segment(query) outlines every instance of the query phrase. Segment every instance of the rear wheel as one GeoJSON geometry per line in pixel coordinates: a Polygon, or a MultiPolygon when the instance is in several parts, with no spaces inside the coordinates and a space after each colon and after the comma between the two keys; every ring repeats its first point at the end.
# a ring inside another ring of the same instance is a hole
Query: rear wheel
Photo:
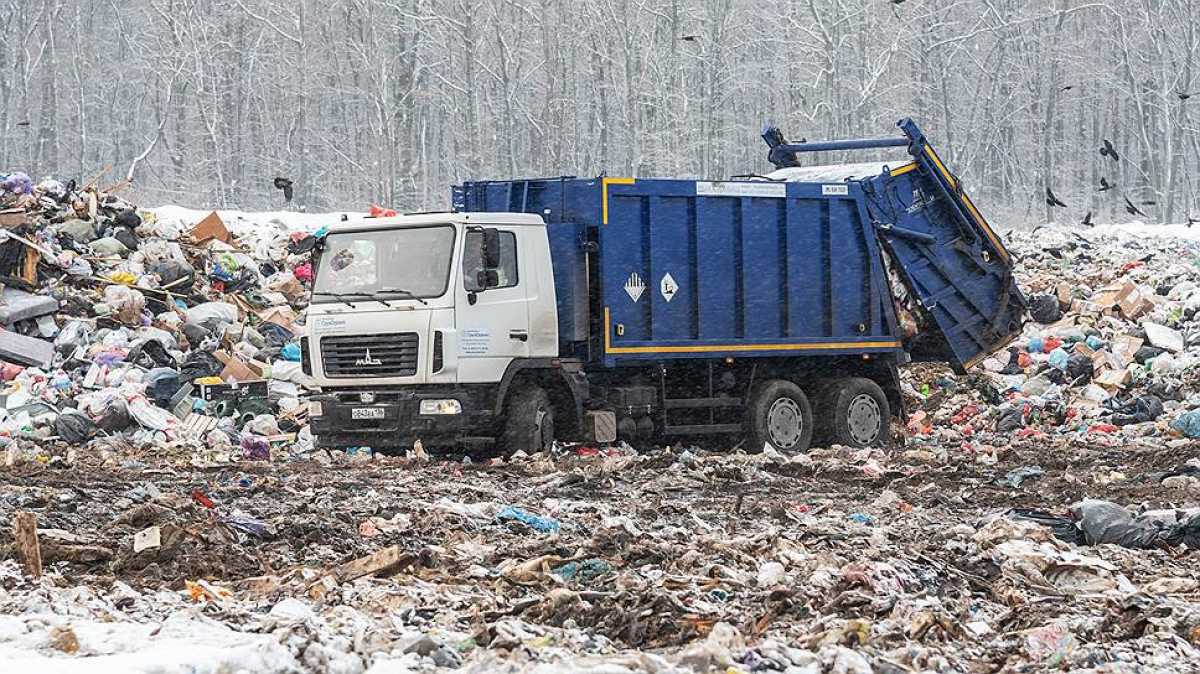
{"type": "Polygon", "coordinates": [[[813,431],[813,420],[811,407],[807,397],[797,385],[789,381],[775,379],[761,383],[752,391],[747,408],[746,426],[749,430],[749,451],[758,452],[768,445],[782,452],[803,452],[809,448],[813,431]]]}
{"type": "Polygon", "coordinates": [[[549,397],[543,389],[535,385],[530,385],[515,391],[510,397],[507,407],[501,444],[504,451],[513,452],[520,450],[531,452],[547,450],[552,447],[555,432],[553,408],[549,397]]]}
{"type": "Polygon", "coordinates": [[[876,382],[865,378],[845,378],[830,383],[818,403],[818,414],[822,421],[819,435],[828,443],[860,448],[885,446],[889,441],[890,406],[886,395],[876,382]]]}

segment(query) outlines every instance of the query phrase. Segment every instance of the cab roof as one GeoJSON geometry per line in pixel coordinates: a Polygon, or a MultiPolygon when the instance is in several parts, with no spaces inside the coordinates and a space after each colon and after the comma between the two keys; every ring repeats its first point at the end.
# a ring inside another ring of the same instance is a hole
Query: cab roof
{"type": "Polygon", "coordinates": [[[379,218],[364,218],[359,220],[335,223],[329,226],[328,233],[335,234],[340,232],[363,231],[444,224],[500,225],[509,226],[529,226],[544,227],[545,223],[540,216],[532,214],[501,212],[430,212],[379,218]]]}

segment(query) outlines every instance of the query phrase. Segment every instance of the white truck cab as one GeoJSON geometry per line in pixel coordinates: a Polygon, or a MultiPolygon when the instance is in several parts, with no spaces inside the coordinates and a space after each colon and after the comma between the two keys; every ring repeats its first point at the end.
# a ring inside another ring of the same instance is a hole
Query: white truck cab
{"type": "Polygon", "coordinates": [[[311,424],[320,446],[410,446],[414,440],[456,442],[471,431],[499,426],[493,436],[504,433],[497,389],[518,371],[560,368],[555,290],[545,224],[537,215],[507,213],[433,213],[377,219],[331,227],[320,245],[304,346],[303,362],[322,390],[310,403],[311,424]]]}

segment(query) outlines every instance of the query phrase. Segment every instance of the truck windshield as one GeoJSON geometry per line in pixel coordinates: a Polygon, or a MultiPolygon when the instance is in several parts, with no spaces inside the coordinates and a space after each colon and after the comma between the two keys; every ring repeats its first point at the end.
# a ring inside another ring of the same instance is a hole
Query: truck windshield
{"type": "Polygon", "coordinates": [[[343,302],[346,296],[380,298],[413,299],[438,297],[445,293],[448,284],[454,241],[454,227],[447,225],[425,227],[334,233],[327,236],[319,262],[313,290],[313,303],[343,302]]]}

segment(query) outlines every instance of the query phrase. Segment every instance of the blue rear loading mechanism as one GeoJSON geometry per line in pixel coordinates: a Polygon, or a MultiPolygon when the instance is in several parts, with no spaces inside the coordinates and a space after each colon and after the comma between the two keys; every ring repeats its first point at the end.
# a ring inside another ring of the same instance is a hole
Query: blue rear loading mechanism
{"type": "Polygon", "coordinates": [[[769,411],[785,427],[788,414],[812,417],[795,399],[791,411],[756,400],[800,387],[807,396],[827,439],[858,445],[866,432],[852,433],[852,404],[860,404],[859,422],[882,402],[884,415],[902,413],[896,367],[909,361],[945,361],[960,372],[1007,345],[1021,332],[1025,302],[1013,279],[1011,256],[913,121],[898,123],[904,137],[787,144],[776,128],[764,130],[772,162],[781,168],[797,167],[799,153],[906,147],[910,157],[869,174],[829,178],[829,172],[799,167],[794,177],[721,181],[599,177],[570,177],[467,182],[451,191],[455,212],[516,212],[540,215],[547,224],[557,302],[560,357],[580,363],[590,391],[582,407],[615,410],[623,436],[749,431],[751,442],[771,441],[769,411]],[[906,335],[898,314],[888,268],[904,283],[918,331],[906,335]],[[781,382],[772,393],[762,393],[766,381],[781,382]]]}

